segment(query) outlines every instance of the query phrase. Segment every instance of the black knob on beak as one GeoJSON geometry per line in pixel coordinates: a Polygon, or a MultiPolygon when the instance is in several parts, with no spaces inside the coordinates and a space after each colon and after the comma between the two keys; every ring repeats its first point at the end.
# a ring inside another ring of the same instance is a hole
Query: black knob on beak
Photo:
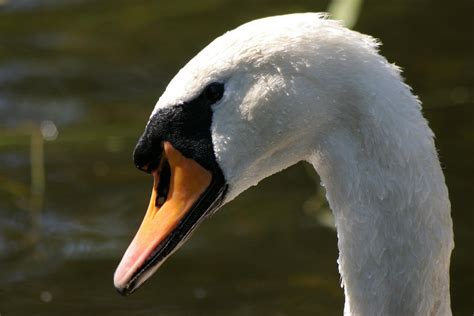
{"type": "Polygon", "coordinates": [[[163,151],[162,144],[161,140],[156,139],[148,132],[147,128],[144,133],[140,138],[134,150],[133,156],[135,165],[138,169],[146,172],[150,173],[158,168],[160,163],[163,151]]]}

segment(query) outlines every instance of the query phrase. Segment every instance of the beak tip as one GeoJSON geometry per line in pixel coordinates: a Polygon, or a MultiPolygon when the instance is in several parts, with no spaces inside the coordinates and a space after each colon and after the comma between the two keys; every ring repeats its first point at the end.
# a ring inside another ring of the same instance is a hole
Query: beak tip
{"type": "Polygon", "coordinates": [[[129,296],[130,293],[129,293],[125,287],[124,288],[116,287],[115,286],[116,291],[121,295],[125,297],[128,296],[129,296]]]}
{"type": "Polygon", "coordinates": [[[124,282],[123,277],[120,276],[119,269],[116,271],[113,278],[114,286],[118,293],[122,295],[123,296],[127,296],[131,293],[128,292],[130,292],[126,282],[124,282]]]}
{"type": "Polygon", "coordinates": [[[128,296],[134,292],[135,288],[132,284],[132,287],[131,285],[125,282],[121,282],[117,280],[116,276],[114,276],[114,286],[117,292],[121,295],[125,297],[128,296]]]}

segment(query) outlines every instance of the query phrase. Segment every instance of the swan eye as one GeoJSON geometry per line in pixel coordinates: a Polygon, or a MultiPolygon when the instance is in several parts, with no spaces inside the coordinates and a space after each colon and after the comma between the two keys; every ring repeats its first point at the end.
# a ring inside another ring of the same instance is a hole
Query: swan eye
{"type": "Polygon", "coordinates": [[[205,98],[211,102],[211,104],[213,104],[217,102],[223,97],[224,91],[224,83],[214,82],[206,86],[206,87],[203,92],[205,98]]]}

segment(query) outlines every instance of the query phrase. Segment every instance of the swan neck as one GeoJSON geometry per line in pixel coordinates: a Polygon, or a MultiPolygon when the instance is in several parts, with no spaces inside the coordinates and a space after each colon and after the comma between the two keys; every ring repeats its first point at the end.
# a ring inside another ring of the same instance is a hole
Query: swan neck
{"type": "Polygon", "coordinates": [[[452,226],[448,193],[436,153],[431,131],[419,112],[411,122],[402,123],[396,128],[391,128],[389,122],[374,122],[369,119],[360,118],[359,125],[334,132],[317,142],[317,148],[309,160],[319,174],[327,192],[327,198],[334,215],[338,238],[339,255],[338,264],[346,299],[345,315],[450,315],[449,276],[449,264],[453,241],[452,226]]]}

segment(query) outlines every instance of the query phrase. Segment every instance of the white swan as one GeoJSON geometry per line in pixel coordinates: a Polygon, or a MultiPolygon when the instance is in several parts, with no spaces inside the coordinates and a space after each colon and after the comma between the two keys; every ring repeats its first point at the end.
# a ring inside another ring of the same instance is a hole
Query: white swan
{"type": "Polygon", "coordinates": [[[216,39],[180,70],[159,100],[135,151],[136,167],[154,174],[155,183],[149,208],[142,225],[116,271],[114,279],[116,288],[123,294],[131,293],[152,274],[165,259],[182,244],[202,219],[264,178],[302,160],[310,162],[319,174],[327,190],[327,198],[335,217],[340,255],[338,262],[345,295],[344,315],[450,315],[449,264],[453,243],[453,236],[448,193],[433,141],[433,134],[422,115],[419,102],[402,80],[398,69],[377,53],[378,43],[371,37],[349,30],[319,14],[308,13],[272,17],[252,21],[216,39]]]}

